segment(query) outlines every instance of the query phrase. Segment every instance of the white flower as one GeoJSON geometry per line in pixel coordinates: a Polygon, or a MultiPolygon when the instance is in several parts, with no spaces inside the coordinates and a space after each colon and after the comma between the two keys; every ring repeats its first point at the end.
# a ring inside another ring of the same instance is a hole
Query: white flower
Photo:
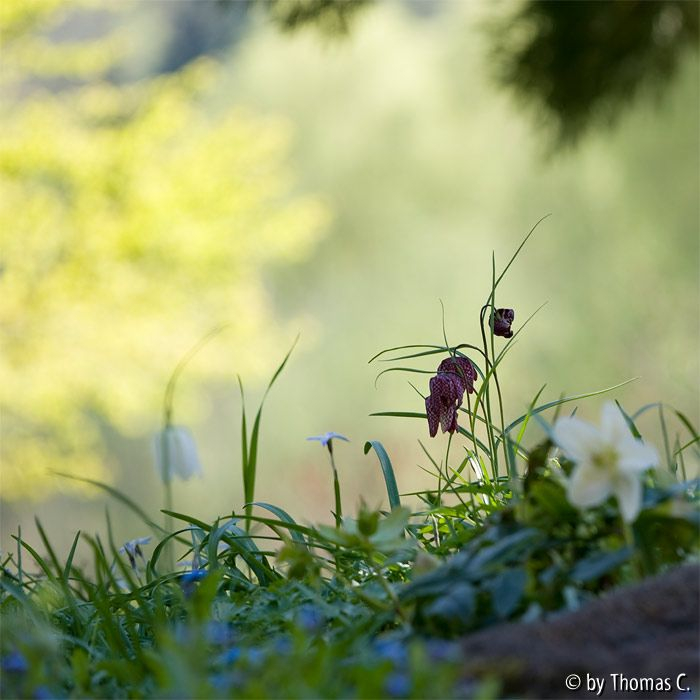
{"type": "Polygon", "coordinates": [[[576,465],[567,484],[567,497],[572,504],[580,508],[584,508],[600,504],[613,494],[617,500],[623,519],[631,523],[637,516],[641,508],[642,488],[640,477],[644,471],[659,464],[659,455],[654,447],[633,436],[619,408],[610,401],[603,406],[599,428],[574,417],[559,418],[552,429],[553,440],[576,465]]]}
{"type": "Polygon", "coordinates": [[[156,469],[165,484],[175,476],[187,481],[193,475],[202,476],[202,471],[197,452],[196,444],[192,435],[187,428],[180,426],[169,426],[155,435],[154,441],[155,461],[156,469]]]}

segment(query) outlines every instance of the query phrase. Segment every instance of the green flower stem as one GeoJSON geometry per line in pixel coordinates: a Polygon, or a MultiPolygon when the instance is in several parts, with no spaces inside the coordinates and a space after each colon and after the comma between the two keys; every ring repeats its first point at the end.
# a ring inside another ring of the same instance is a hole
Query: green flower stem
{"type": "MultiPolygon", "coordinates": [[[[171,409],[166,408],[165,415],[164,427],[161,438],[163,462],[164,471],[163,475],[164,497],[164,502],[165,510],[172,511],[174,506],[173,501],[172,478],[172,471],[168,435],[169,430],[171,427],[171,409]]],[[[165,560],[169,571],[173,571],[175,567],[172,542],[168,542],[165,549],[165,560]]],[[[171,533],[173,529],[173,519],[169,514],[165,514],[164,521],[164,528],[167,534],[171,533]]]]}
{"type": "MultiPolygon", "coordinates": [[[[499,476],[498,461],[495,446],[495,438],[493,432],[493,427],[491,417],[491,407],[489,386],[484,387],[484,401],[482,402],[486,421],[487,436],[491,455],[492,475],[496,482],[499,476]]],[[[492,365],[489,356],[489,350],[484,327],[484,310],[489,307],[482,307],[480,322],[486,368],[486,375],[491,369],[492,365]]],[[[496,374],[494,369],[491,376],[496,374]]]]}
{"type": "Polygon", "coordinates": [[[409,625],[409,619],[400,602],[398,596],[384,576],[376,568],[371,567],[375,578],[376,578],[391,600],[393,608],[405,627],[409,625]]]}
{"type": "Polygon", "coordinates": [[[342,523],[342,507],[340,486],[338,474],[334,459],[331,443],[329,441],[328,447],[334,482],[335,508],[335,516],[336,526],[340,527],[342,523]]]}
{"type": "MultiPolygon", "coordinates": [[[[449,484],[450,480],[449,475],[449,468],[448,464],[450,448],[453,434],[450,432],[448,439],[445,456],[444,466],[445,476],[445,489],[449,484]]],[[[437,503],[439,507],[441,504],[443,491],[442,478],[442,471],[438,468],[438,480],[437,503]]]]}

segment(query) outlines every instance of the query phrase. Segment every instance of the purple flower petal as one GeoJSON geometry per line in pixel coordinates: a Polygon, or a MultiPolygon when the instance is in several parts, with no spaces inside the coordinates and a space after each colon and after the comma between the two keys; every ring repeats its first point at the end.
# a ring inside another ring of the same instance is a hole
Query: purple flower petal
{"type": "Polygon", "coordinates": [[[507,338],[511,338],[513,334],[511,327],[515,317],[515,313],[513,309],[504,308],[500,308],[495,310],[492,317],[492,324],[494,335],[495,335],[507,338]]]}
{"type": "Polygon", "coordinates": [[[435,437],[439,425],[443,432],[453,433],[458,430],[457,411],[462,404],[464,392],[470,393],[474,392],[473,383],[477,377],[476,369],[468,358],[461,357],[449,357],[440,363],[437,374],[430,381],[430,394],[425,400],[430,436],[435,437]]]}

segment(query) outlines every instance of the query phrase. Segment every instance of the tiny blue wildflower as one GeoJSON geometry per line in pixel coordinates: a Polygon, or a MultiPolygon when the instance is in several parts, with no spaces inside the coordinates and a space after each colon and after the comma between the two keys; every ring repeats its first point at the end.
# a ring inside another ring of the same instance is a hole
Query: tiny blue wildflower
{"type": "Polygon", "coordinates": [[[214,621],[214,620],[207,623],[205,630],[205,635],[207,640],[210,644],[221,645],[227,645],[233,643],[234,633],[232,628],[229,624],[219,621],[214,621]]]}
{"type": "Polygon", "coordinates": [[[180,581],[183,592],[187,598],[191,596],[195,589],[195,584],[204,579],[207,575],[207,571],[203,569],[194,569],[186,573],[181,576],[180,581]]]}
{"type": "Polygon", "coordinates": [[[203,569],[198,569],[187,572],[181,576],[181,583],[185,584],[189,584],[203,580],[207,575],[207,571],[203,569]]]}
{"type": "Polygon", "coordinates": [[[308,604],[301,606],[297,614],[297,625],[308,633],[313,633],[319,631],[325,622],[325,617],[321,611],[315,606],[308,604]]]}
{"type": "Polygon", "coordinates": [[[263,651],[256,647],[252,647],[247,650],[246,654],[246,658],[249,663],[254,666],[258,666],[262,664],[265,659],[265,655],[263,651]]]}
{"type": "Polygon", "coordinates": [[[275,652],[280,655],[286,655],[290,654],[293,650],[293,644],[291,640],[288,636],[281,636],[276,639],[273,647],[275,652]]]}
{"type": "Polygon", "coordinates": [[[209,681],[212,687],[217,691],[222,693],[230,689],[232,682],[231,674],[225,673],[218,673],[216,674],[211,674],[209,677],[209,681]]]}
{"type": "Polygon", "coordinates": [[[307,437],[306,439],[310,441],[318,441],[332,453],[333,451],[333,440],[337,439],[349,442],[350,440],[346,437],[340,434],[333,432],[328,432],[322,435],[307,437]]]}
{"type": "Polygon", "coordinates": [[[407,660],[407,650],[405,644],[394,638],[385,638],[375,640],[373,646],[375,652],[379,658],[391,661],[395,666],[399,666],[405,664],[407,660]]]}
{"type": "Polygon", "coordinates": [[[42,685],[37,687],[34,691],[32,696],[33,700],[55,700],[56,694],[51,692],[46,686],[42,685]]]}
{"type": "Polygon", "coordinates": [[[230,665],[235,663],[241,656],[241,652],[240,647],[232,646],[221,654],[217,659],[218,663],[224,665],[230,665]]]}
{"type": "Polygon", "coordinates": [[[407,674],[403,673],[393,672],[385,679],[385,691],[389,696],[401,698],[410,696],[411,692],[411,680],[407,674]]]}
{"type": "Polygon", "coordinates": [[[148,544],[151,540],[151,536],[147,537],[138,538],[127,541],[119,550],[119,554],[126,554],[129,560],[132,569],[137,570],[137,556],[145,563],[145,559],[142,551],[141,546],[148,544]]]}
{"type": "Polygon", "coordinates": [[[23,654],[17,650],[13,650],[2,659],[1,667],[4,672],[9,673],[15,673],[19,674],[26,673],[29,669],[29,665],[23,654]]]}

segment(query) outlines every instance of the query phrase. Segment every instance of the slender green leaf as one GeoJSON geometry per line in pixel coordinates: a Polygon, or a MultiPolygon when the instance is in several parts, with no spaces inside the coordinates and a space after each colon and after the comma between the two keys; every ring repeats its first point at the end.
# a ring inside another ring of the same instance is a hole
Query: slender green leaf
{"type": "Polygon", "coordinates": [[[364,444],[364,454],[368,453],[370,449],[374,449],[379,459],[382,470],[391,509],[393,509],[401,506],[400,498],[393,468],[389,456],[380,441],[369,440],[364,444]]]}
{"type": "Polygon", "coordinates": [[[542,221],[548,218],[552,214],[547,214],[539,219],[524,238],[507,264],[492,286],[492,291],[485,305],[488,306],[494,298],[495,290],[517,257],[524,246],[542,221]]]}
{"type": "MultiPolygon", "coordinates": [[[[530,412],[531,417],[551,408],[575,401],[580,400],[607,393],[637,380],[633,378],[616,385],[610,387],[595,391],[562,398],[537,407],[530,412]]],[[[525,420],[525,416],[521,416],[506,427],[505,432],[507,433],[525,420]]]]}
{"type": "Polygon", "coordinates": [[[81,532],[77,531],[71,547],[69,553],[65,566],[63,570],[63,578],[67,583],[69,576],[77,545],[81,532]]]}
{"type": "Polygon", "coordinates": [[[642,436],[635,424],[633,420],[622,407],[618,400],[615,398],[615,403],[626,422],[628,427],[634,436],[634,437],[638,439],[642,439],[642,436]]]}
{"type": "Polygon", "coordinates": [[[37,516],[35,518],[35,523],[41,539],[49,557],[56,571],[56,577],[62,578],[63,569],[41,523],[37,516]]]}
{"type": "Polygon", "coordinates": [[[119,501],[137,515],[142,521],[159,534],[166,533],[165,529],[150,519],[146,512],[130,498],[117,489],[102,482],[92,479],[54,471],[53,473],[61,477],[93,485],[105,491],[119,501]]]}
{"type": "MultiPolygon", "coordinates": [[[[282,521],[288,524],[296,525],[295,520],[283,509],[275,505],[263,502],[253,502],[251,506],[257,506],[266,510],[277,516],[282,521]]],[[[290,536],[295,542],[307,548],[307,543],[302,533],[297,530],[290,530],[290,536]]]]}

